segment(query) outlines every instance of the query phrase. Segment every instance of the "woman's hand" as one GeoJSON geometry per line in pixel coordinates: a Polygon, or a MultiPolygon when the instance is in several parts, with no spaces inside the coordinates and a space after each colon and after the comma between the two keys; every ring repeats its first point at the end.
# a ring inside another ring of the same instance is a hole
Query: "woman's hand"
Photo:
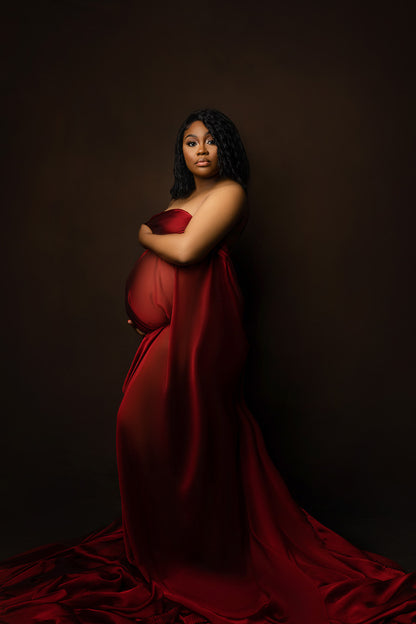
{"type": "Polygon", "coordinates": [[[144,336],[145,334],[145,332],[143,332],[136,327],[134,326],[133,322],[129,319],[127,320],[128,324],[134,328],[137,333],[139,333],[140,336],[144,336]]]}
{"type": "Polygon", "coordinates": [[[143,223],[142,223],[139,230],[138,237],[139,243],[146,248],[147,247],[146,240],[148,240],[148,236],[152,234],[152,231],[150,227],[143,223]]]}

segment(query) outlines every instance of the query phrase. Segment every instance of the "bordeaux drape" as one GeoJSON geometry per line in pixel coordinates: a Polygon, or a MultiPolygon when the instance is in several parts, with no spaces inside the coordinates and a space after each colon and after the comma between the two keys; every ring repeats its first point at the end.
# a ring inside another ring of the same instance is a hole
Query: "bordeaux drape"
{"type": "MultiPolygon", "coordinates": [[[[71,545],[50,544],[0,564],[0,581],[3,585],[0,622],[94,622],[120,624],[134,621],[161,624],[209,622],[213,624],[285,623],[290,624],[408,624],[416,622],[416,573],[406,573],[393,561],[357,548],[319,522],[296,504],[268,455],[259,426],[245,403],[242,382],[247,346],[242,317],[242,298],[227,245],[219,244],[202,262],[184,266],[170,264],[149,250],[143,252],[130,273],[126,287],[126,307],[129,318],[145,333],[123,384],[123,397],[117,416],[116,448],[123,518],[71,545]]],[[[156,214],[147,223],[155,234],[183,232],[192,217],[186,210],[172,209],[156,214]]]]}

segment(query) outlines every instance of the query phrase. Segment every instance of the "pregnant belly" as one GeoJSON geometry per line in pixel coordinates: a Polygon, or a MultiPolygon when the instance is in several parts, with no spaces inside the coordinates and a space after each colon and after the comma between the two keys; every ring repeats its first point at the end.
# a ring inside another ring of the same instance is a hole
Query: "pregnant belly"
{"type": "Polygon", "coordinates": [[[125,303],[128,316],[141,331],[148,332],[170,323],[175,279],[175,266],[165,261],[149,250],[145,250],[135,264],[127,280],[126,287],[126,296],[125,303]]]}

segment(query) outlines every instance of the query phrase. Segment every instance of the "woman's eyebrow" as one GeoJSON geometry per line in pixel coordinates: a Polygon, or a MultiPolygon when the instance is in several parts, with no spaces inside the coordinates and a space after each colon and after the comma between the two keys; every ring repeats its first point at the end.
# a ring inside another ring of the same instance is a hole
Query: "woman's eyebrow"
{"type": "MultiPolygon", "coordinates": [[[[188,138],[189,137],[193,137],[198,138],[197,135],[191,134],[189,134],[185,136],[184,139],[188,138]]],[[[212,133],[208,132],[203,136],[211,135],[210,134],[212,133]]]]}

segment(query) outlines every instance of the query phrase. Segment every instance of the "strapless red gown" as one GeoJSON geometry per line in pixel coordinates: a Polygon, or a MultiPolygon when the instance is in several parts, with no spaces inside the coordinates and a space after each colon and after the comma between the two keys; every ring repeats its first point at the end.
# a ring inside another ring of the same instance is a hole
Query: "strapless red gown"
{"type": "MultiPolygon", "coordinates": [[[[284,623],[289,624],[410,624],[416,621],[416,573],[407,573],[387,558],[359,549],[317,521],[295,503],[267,453],[259,426],[245,404],[241,378],[248,347],[242,321],[242,298],[227,247],[221,244],[202,262],[184,267],[170,264],[147,249],[141,255],[127,281],[126,300],[127,313],[144,335],[123,385],[123,398],[118,412],[116,445],[123,518],[77,541],[43,546],[3,562],[0,566],[0,623],[7,624],[36,622],[120,624],[139,622],[162,624],[210,622],[214,624],[284,623]]],[[[183,232],[192,216],[181,208],[157,213],[147,222],[154,233],[183,232]]]]}

